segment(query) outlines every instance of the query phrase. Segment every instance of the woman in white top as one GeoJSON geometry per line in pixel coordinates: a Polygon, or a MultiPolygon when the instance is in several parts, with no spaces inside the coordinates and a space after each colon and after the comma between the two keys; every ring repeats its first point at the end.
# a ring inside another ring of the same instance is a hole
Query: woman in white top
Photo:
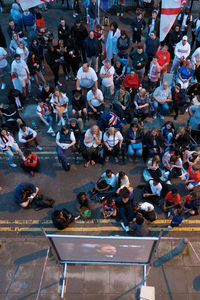
{"type": "Polygon", "coordinates": [[[113,127],[111,127],[107,129],[103,136],[104,147],[105,155],[105,161],[108,162],[109,160],[109,156],[113,155],[116,162],[119,162],[118,157],[119,152],[122,146],[123,141],[123,137],[119,130],[118,130],[113,127]]]}
{"type": "Polygon", "coordinates": [[[13,152],[17,152],[21,157],[24,161],[25,159],[25,158],[17,143],[15,141],[12,135],[4,129],[1,129],[0,134],[0,150],[4,152],[3,153],[7,154],[9,158],[9,163],[11,167],[16,167],[17,165],[13,162],[13,158],[14,156],[13,152]]]}
{"type": "Polygon", "coordinates": [[[117,175],[116,173],[116,178],[118,189],[117,188],[116,194],[119,194],[122,189],[126,187],[132,195],[133,189],[134,188],[130,187],[130,182],[128,176],[122,171],[120,171],[117,175]]]}
{"type": "Polygon", "coordinates": [[[53,112],[57,114],[59,120],[58,125],[58,126],[62,125],[63,126],[65,125],[65,121],[63,117],[63,113],[66,113],[68,109],[68,104],[69,100],[67,96],[59,91],[59,89],[55,89],[54,93],[51,98],[50,102],[53,108],[53,112]]]}
{"type": "Polygon", "coordinates": [[[162,194],[163,187],[161,183],[153,179],[154,180],[149,180],[148,185],[146,191],[144,191],[143,198],[146,199],[148,199],[146,198],[153,200],[155,204],[159,204],[159,201],[161,197],[161,192],[162,194]]]}
{"type": "Polygon", "coordinates": [[[85,165],[86,169],[88,167],[91,162],[91,165],[95,165],[95,161],[98,157],[98,147],[102,142],[102,133],[97,125],[95,125],[93,126],[85,132],[84,142],[85,148],[82,154],[83,156],[86,160],[87,161],[85,165]]]}
{"type": "Polygon", "coordinates": [[[16,50],[16,54],[19,54],[21,58],[22,59],[26,62],[27,62],[28,54],[29,56],[29,51],[26,46],[25,46],[23,42],[21,42],[20,41],[19,46],[16,50]]]}

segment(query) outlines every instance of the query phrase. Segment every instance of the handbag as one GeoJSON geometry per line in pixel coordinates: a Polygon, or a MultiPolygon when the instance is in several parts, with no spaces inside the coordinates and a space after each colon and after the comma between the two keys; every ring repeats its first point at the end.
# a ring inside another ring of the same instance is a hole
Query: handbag
{"type": "Polygon", "coordinates": [[[134,150],[137,150],[142,148],[142,142],[134,144],[132,144],[134,150]]]}

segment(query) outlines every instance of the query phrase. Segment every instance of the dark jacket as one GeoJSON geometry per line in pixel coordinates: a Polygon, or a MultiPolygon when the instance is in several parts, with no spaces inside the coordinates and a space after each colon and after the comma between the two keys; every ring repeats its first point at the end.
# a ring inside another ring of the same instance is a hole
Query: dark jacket
{"type": "Polygon", "coordinates": [[[177,32],[175,30],[171,32],[169,36],[169,47],[172,48],[172,46],[176,46],[177,43],[181,41],[182,37],[182,33],[181,31],[177,32]]]}
{"type": "Polygon", "coordinates": [[[139,70],[143,68],[147,64],[148,60],[148,58],[147,54],[143,51],[140,55],[137,50],[134,50],[130,52],[129,56],[132,60],[132,65],[135,70],[139,70]],[[141,63],[141,66],[137,66],[138,63],[141,63]]]}
{"type": "Polygon", "coordinates": [[[60,40],[64,40],[64,41],[69,38],[70,34],[70,30],[69,26],[65,25],[65,28],[63,28],[61,24],[58,26],[58,39],[60,40]]]}
{"type": "Polygon", "coordinates": [[[158,148],[161,147],[161,149],[164,145],[164,139],[161,133],[159,133],[159,134],[155,139],[157,144],[156,148],[153,143],[153,138],[150,131],[149,131],[144,135],[143,142],[143,146],[144,144],[147,148],[148,149],[158,148]]]}
{"type": "MultiPolygon", "coordinates": [[[[8,97],[10,104],[14,104],[17,109],[17,107],[15,97],[13,95],[13,91],[15,92],[16,90],[15,89],[11,89],[8,95],[8,97]]],[[[23,107],[25,99],[24,95],[19,91],[17,89],[18,96],[21,103],[21,107],[23,107]]]]}
{"type": "MultiPolygon", "coordinates": [[[[160,24],[160,19],[157,17],[155,21],[154,31],[155,30],[156,31],[156,35],[159,36],[160,24]]],[[[148,34],[150,32],[150,28],[149,27],[152,23],[152,16],[148,21],[148,34]]]]}
{"type": "Polygon", "coordinates": [[[39,42],[40,41],[37,41],[37,45],[35,46],[32,41],[32,44],[30,46],[29,51],[34,53],[38,58],[40,62],[43,60],[43,48],[39,42]]]}
{"type": "Polygon", "coordinates": [[[6,40],[4,35],[2,31],[1,24],[0,27],[0,47],[7,48],[6,40]]]}
{"type": "Polygon", "coordinates": [[[100,55],[102,51],[102,47],[101,42],[97,39],[99,38],[94,37],[92,40],[89,36],[84,40],[84,48],[86,56],[89,57],[96,56],[96,57],[100,55]]]}
{"type": "Polygon", "coordinates": [[[47,101],[45,100],[51,97],[51,94],[55,93],[54,92],[54,91],[53,87],[50,86],[49,92],[46,92],[45,89],[42,90],[40,95],[40,99],[44,101],[47,101]]]}
{"type": "Polygon", "coordinates": [[[128,36],[126,35],[125,39],[121,39],[123,38],[120,36],[117,41],[117,47],[119,51],[119,56],[121,52],[121,54],[122,54],[126,53],[126,49],[127,51],[130,45],[130,41],[128,36]]]}
{"type": "MultiPolygon", "coordinates": [[[[185,13],[183,12],[179,14],[181,15],[178,16],[178,24],[181,26],[182,25],[185,13]]],[[[191,18],[191,14],[190,12],[187,16],[186,23],[187,26],[191,23],[190,18],[191,18]]]]}
{"type": "MultiPolygon", "coordinates": [[[[15,24],[15,26],[13,30],[10,26],[8,26],[7,31],[7,32],[9,36],[11,40],[12,38],[14,33],[16,33],[16,34],[20,32],[21,30],[19,26],[15,24]]],[[[18,36],[21,38],[25,35],[22,33],[18,36]]]]}
{"type": "MultiPolygon", "coordinates": [[[[133,140],[133,132],[131,128],[129,128],[126,133],[125,136],[125,140],[127,144],[130,144],[131,140],[133,140]]],[[[140,129],[139,128],[136,132],[136,139],[135,137],[136,143],[138,143],[142,142],[143,138],[143,131],[140,129]]]]}
{"type": "Polygon", "coordinates": [[[71,28],[71,34],[72,38],[74,38],[76,44],[79,49],[81,47],[83,42],[88,35],[88,31],[87,31],[86,27],[81,24],[82,25],[78,28],[75,23],[75,25],[71,28]]]}
{"type": "Polygon", "coordinates": [[[58,52],[57,52],[55,48],[54,52],[53,52],[49,50],[46,52],[45,56],[47,63],[50,67],[51,69],[55,69],[59,67],[60,63],[55,61],[56,60],[60,58],[60,56],[58,52]]]}
{"type": "MultiPolygon", "coordinates": [[[[179,100],[178,101],[182,102],[180,103],[185,103],[186,102],[186,98],[184,89],[180,89],[179,93],[178,94],[179,100]]],[[[175,97],[175,87],[172,87],[171,92],[172,96],[172,100],[176,102],[175,97]]]]}
{"type": "Polygon", "coordinates": [[[187,132],[182,136],[178,137],[177,139],[175,138],[177,133],[175,132],[173,137],[172,139],[172,143],[174,143],[176,148],[183,150],[183,151],[187,149],[187,145],[188,146],[190,142],[190,138],[188,133],[187,132]]]}
{"type": "Polygon", "coordinates": [[[88,8],[88,13],[90,17],[90,18],[94,19],[98,17],[98,7],[97,3],[94,4],[92,3],[91,2],[88,8]]]}
{"type": "Polygon", "coordinates": [[[138,21],[137,17],[134,17],[131,23],[131,27],[133,31],[133,32],[137,33],[141,33],[141,29],[145,29],[146,25],[146,22],[144,18],[142,18],[142,19],[138,21]],[[137,31],[134,30],[134,28],[137,28],[137,31]]]}
{"type": "Polygon", "coordinates": [[[71,101],[72,109],[79,110],[81,110],[86,107],[86,105],[84,97],[83,98],[82,94],[80,100],[76,100],[75,101],[74,96],[71,101]]]}
{"type": "Polygon", "coordinates": [[[146,51],[147,55],[152,57],[155,56],[159,46],[160,42],[158,37],[157,37],[153,40],[149,35],[146,39],[146,43],[145,41],[146,47],[146,51]]]}
{"type": "Polygon", "coordinates": [[[34,67],[35,62],[37,65],[39,65],[39,63],[40,63],[38,58],[35,56],[35,60],[34,62],[30,59],[28,59],[27,64],[28,67],[31,75],[33,75],[38,71],[40,71],[40,66],[35,66],[34,67]]]}

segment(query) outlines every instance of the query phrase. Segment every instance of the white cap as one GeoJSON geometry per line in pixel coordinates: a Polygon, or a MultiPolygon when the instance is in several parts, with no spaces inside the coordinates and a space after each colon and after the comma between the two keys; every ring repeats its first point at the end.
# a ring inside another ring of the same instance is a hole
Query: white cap
{"type": "Polygon", "coordinates": [[[182,40],[186,40],[187,42],[188,38],[185,34],[185,36],[183,36],[182,40]]]}

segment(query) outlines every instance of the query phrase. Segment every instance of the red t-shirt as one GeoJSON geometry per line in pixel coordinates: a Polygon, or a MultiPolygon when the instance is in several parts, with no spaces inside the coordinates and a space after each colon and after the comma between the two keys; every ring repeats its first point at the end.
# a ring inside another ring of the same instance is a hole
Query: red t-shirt
{"type": "MultiPolygon", "coordinates": [[[[164,55],[161,50],[158,50],[156,54],[158,57],[158,63],[160,66],[161,67],[166,63],[168,63],[169,65],[170,57],[170,53],[167,51],[164,55]]],[[[169,66],[165,66],[161,71],[161,73],[167,72],[167,67],[169,66]]]]}
{"type": "Polygon", "coordinates": [[[200,181],[200,171],[198,170],[194,173],[192,173],[191,168],[192,170],[192,166],[189,166],[188,171],[190,178],[190,179],[195,181],[196,182],[200,181]]]}
{"type": "Polygon", "coordinates": [[[126,87],[131,88],[136,88],[137,90],[138,86],[139,88],[140,82],[138,75],[137,76],[136,72],[132,78],[130,74],[127,74],[123,81],[123,85],[126,87]]]}
{"type": "Polygon", "coordinates": [[[112,210],[112,211],[116,210],[116,208],[115,201],[113,200],[111,205],[109,205],[107,204],[107,200],[103,202],[103,207],[108,210],[112,210]]]}
{"type": "Polygon", "coordinates": [[[188,195],[185,197],[185,201],[187,205],[188,204],[191,202],[190,195],[188,195]]]}
{"type": "Polygon", "coordinates": [[[165,198],[165,200],[166,200],[174,204],[174,205],[178,205],[180,202],[181,198],[179,194],[177,194],[174,198],[172,195],[172,191],[171,191],[169,192],[168,192],[165,198]]]}
{"type": "Polygon", "coordinates": [[[32,153],[29,158],[29,159],[26,158],[25,162],[24,160],[24,165],[27,166],[36,167],[38,163],[38,158],[36,154],[32,153]]]}
{"type": "Polygon", "coordinates": [[[43,18],[39,19],[36,19],[36,26],[43,28],[45,28],[45,23],[43,18]]]}

